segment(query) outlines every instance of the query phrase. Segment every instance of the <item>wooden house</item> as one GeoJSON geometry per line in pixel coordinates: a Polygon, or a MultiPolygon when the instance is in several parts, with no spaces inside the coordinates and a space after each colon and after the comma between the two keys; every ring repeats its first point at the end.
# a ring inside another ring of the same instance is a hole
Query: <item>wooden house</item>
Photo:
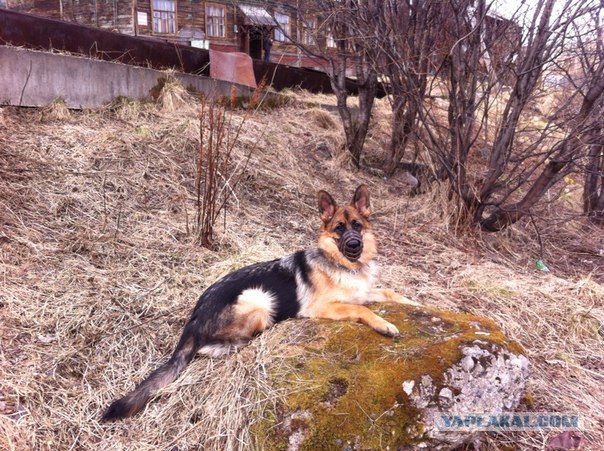
{"type": "Polygon", "coordinates": [[[252,1],[154,0],[0,0],[6,8],[28,13],[96,27],[135,36],[147,36],[179,43],[228,52],[238,51],[249,54],[252,58],[259,59],[264,57],[263,42],[268,36],[272,41],[270,61],[294,66],[320,68],[322,64],[318,60],[307,56],[290,42],[290,38],[303,39],[304,30],[297,16],[297,1],[252,1]]]}

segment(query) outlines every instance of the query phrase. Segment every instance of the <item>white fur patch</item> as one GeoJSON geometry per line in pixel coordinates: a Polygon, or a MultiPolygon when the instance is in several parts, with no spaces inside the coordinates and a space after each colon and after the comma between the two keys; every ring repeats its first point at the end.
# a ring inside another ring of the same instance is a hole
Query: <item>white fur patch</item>
{"type": "Polygon", "coordinates": [[[239,296],[235,307],[236,315],[247,315],[252,314],[264,316],[266,319],[266,323],[265,327],[270,327],[273,323],[273,318],[275,310],[275,302],[276,302],[274,294],[261,288],[251,288],[243,291],[239,296]]]}
{"type": "Polygon", "coordinates": [[[200,354],[215,358],[223,356],[235,350],[234,346],[226,344],[214,344],[210,345],[206,345],[201,347],[198,352],[200,354]]]}

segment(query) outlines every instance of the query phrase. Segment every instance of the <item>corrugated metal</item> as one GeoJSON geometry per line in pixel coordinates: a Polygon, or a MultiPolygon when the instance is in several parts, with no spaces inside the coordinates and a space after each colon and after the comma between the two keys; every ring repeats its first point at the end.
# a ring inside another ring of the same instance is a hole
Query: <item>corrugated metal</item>
{"type": "Polygon", "coordinates": [[[265,26],[270,26],[274,27],[278,25],[277,24],[271,15],[263,8],[254,6],[246,5],[238,5],[239,10],[243,13],[244,17],[244,25],[265,26]]]}

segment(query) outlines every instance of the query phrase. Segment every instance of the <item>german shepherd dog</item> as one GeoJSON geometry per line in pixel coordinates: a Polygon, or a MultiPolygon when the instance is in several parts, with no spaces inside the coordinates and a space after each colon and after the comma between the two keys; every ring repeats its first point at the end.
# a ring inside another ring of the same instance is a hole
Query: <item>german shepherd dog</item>
{"type": "Polygon", "coordinates": [[[361,185],[357,189],[350,204],[339,208],[330,194],[322,190],[317,194],[321,225],[317,247],[297,252],[276,260],[250,265],[227,275],[209,287],[200,297],[170,359],[153,372],[131,392],[112,403],[104,413],[103,419],[108,421],[130,417],[141,411],[158,390],[175,380],[197,352],[216,358],[243,345],[276,322],[297,317],[360,321],[383,335],[395,337],[400,333],[396,327],[367,308],[362,304],[388,301],[414,305],[418,304],[390,290],[373,288],[377,270],[374,260],[376,253],[376,241],[368,219],[370,215],[370,200],[367,186],[361,185]]]}

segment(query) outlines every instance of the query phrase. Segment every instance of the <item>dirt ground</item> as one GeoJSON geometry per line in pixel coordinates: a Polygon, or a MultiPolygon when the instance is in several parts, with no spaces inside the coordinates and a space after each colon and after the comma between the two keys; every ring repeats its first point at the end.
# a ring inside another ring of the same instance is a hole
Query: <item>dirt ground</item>
{"type": "MultiPolygon", "coordinates": [[[[285,363],[287,354],[304,339],[308,321],[289,321],[269,330],[242,351],[223,359],[197,359],[140,417],[114,424],[99,423],[100,414],[110,401],[131,388],[168,356],[199,293],[217,278],[245,264],[270,259],[313,244],[319,222],[314,199],[318,189],[326,189],[340,202],[348,202],[357,185],[366,182],[372,195],[373,219],[380,245],[381,283],[425,304],[488,316],[524,347],[531,364],[531,378],[524,410],[577,413],[583,417],[582,449],[604,448],[604,234],[580,216],[580,186],[570,183],[562,196],[534,214],[534,222],[525,221],[500,234],[456,233],[441,209],[443,192],[439,186],[422,195],[410,196],[408,187],[396,179],[387,181],[371,172],[354,170],[340,150],[342,136],[337,117],[313,105],[333,103],[333,98],[292,94],[297,101],[274,110],[234,114],[234,123],[245,120],[233,161],[252,155],[239,186],[235,187],[226,215],[217,221],[214,250],[199,247],[194,226],[196,211],[195,160],[199,144],[198,106],[189,99],[182,104],[147,105],[129,102],[95,111],[69,112],[58,107],[42,109],[1,108],[0,121],[0,449],[15,450],[110,450],[261,449],[252,432],[254,422],[267,415],[279,395],[267,386],[267,367],[285,363]],[[537,270],[535,259],[543,259],[551,272],[537,270]]],[[[522,433],[506,435],[480,435],[480,449],[543,449],[557,433],[522,433]]],[[[387,143],[387,104],[380,103],[366,151],[375,157],[387,143]]]]}

